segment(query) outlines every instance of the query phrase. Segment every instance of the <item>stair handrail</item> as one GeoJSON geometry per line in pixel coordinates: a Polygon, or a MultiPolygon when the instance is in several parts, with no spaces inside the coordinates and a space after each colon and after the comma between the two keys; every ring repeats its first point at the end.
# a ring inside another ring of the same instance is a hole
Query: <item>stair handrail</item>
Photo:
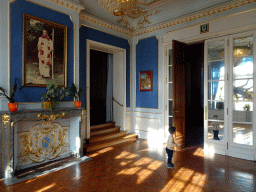
{"type": "Polygon", "coordinates": [[[124,106],[121,104],[116,100],[115,99],[113,96],[113,101],[114,101],[119,105],[122,107],[124,106]]]}

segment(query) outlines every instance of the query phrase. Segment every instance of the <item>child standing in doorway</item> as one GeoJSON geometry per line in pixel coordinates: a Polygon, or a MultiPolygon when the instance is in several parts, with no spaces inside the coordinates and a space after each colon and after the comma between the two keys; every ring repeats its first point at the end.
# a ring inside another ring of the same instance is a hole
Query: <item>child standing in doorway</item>
{"type": "Polygon", "coordinates": [[[178,146],[178,144],[174,142],[174,134],[176,130],[176,128],[172,126],[169,127],[169,132],[170,134],[167,141],[166,148],[166,152],[168,157],[167,162],[168,169],[169,168],[174,168],[174,164],[172,162],[173,154],[174,146],[178,146]]]}
{"type": "MultiPolygon", "coordinates": [[[[214,140],[220,140],[218,136],[219,132],[219,122],[217,121],[213,121],[215,122],[212,122],[213,131],[214,135],[214,140]]],[[[218,115],[214,115],[213,118],[214,120],[218,120],[218,115]]]]}

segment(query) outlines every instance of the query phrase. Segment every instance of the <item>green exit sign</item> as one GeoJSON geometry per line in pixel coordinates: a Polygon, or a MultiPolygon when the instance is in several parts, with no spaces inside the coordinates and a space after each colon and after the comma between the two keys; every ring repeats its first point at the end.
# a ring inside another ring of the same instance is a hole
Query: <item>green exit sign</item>
{"type": "Polygon", "coordinates": [[[209,23],[201,25],[200,26],[200,33],[204,33],[209,32],[209,23]]]}

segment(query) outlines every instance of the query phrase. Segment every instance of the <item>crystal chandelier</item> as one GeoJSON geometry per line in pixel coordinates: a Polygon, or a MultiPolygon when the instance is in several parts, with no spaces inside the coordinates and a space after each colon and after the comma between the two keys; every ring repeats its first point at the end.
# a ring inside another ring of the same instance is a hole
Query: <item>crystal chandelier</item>
{"type": "Polygon", "coordinates": [[[98,0],[101,6],[107,11],[116,16],[121,16],[125,14],[127,14],[131,11],[135,9],[138,2],[138,0],[98,0]]]}

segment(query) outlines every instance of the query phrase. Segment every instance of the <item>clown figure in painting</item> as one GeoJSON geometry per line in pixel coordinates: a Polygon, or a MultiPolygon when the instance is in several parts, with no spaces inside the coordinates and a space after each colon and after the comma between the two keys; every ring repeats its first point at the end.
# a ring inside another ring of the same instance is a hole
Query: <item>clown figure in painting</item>
{"type": "Polygon", "coordinates": [[[43,34],[40,38],[39,36],[38,45],[38,49],[39,67],[39,73],[42,77],[46,78],[50,78],[51,77],[50,70],[51,72],[52,61],[53,45],[53,41],[49,38],[47,30],[43,30],[43,34]]]}

